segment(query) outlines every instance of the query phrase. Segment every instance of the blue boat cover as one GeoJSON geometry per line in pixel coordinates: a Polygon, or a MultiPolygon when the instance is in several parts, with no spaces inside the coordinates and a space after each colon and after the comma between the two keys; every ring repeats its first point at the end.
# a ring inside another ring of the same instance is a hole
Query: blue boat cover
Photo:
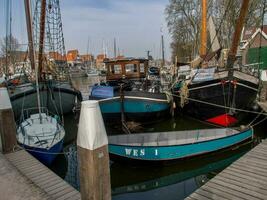
{"type": "Polygon", "coordinates": [[[95,97],[104,98],[109,98],[114,97],[114,88],[110,86],[102,86],[96,85],[98,86],[93,86],[91,94],[91,96],[95,97]]]}

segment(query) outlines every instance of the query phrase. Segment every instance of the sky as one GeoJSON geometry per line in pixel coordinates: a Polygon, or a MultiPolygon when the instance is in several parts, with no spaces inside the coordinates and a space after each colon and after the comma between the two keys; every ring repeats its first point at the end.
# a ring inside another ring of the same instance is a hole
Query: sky
{"type": "MultiPolygon", "coordinates": [[[[81,54],[87,53],[87,48],[89,53],[98,54],[103,52],[103,45],[107,48],[108,55],[113,56],[113,44],[114,38],[116,38],[117,46],[122,54],[126,56],[137,57],[145,57],[149,49],[153,58],[161,58],[160,47],[161,29],[164,36],[165,55],[168,60],[171,56],[170,43],[171,39],[167,29],[164,11],[169,0],[61,0],[60,2],[62,19],[66,50],[74,49],[78,49],[81,54]]],[[[12,34],[23,44],[27,44],[27,36],[25,22],[24,7],[23,0],[12,0],[12,34]]],[[[0,37],[2,38],[6,33],[6,2],[11,0],[0,0],[0,37]]]]}

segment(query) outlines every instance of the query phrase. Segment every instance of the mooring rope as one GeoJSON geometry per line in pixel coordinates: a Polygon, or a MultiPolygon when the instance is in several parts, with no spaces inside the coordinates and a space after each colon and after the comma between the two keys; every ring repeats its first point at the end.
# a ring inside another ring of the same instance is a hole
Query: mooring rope
{"type": "MultiPolygon", "coordinates": [[[[188,100],[204,104],[209,105],[216,107],[230,109],[233,107],[225,106],[218,104],[207,102],[200,100],[195,99],[188,97],[187,98],[188,100]]],[[[267,113],[260,112],[248,110],[237,108],[234,109],[241,112],[243,112],[255,114],[259,114],[267,116],[267,113]]],[[[171,93],[168,95],[172,95],[176,97],[181,98],[180,95],[171,94],[171,93]]]]}
{"type": "Polygon", "coordinates": [[[265,117],[261,120],[253,125],[250,126],[254,127],[260,124],[266,120],[267,118],[267,116],[265,117]]]}

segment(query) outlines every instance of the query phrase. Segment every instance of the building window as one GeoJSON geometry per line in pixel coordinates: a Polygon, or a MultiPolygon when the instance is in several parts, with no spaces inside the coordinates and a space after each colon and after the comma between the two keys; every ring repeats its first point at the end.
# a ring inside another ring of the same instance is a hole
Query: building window
{"type": "Polygon", "coordinates": [[[125,67],[126,73],[136,73],[137,71],[137,64],[126,64],[125,67]]]}

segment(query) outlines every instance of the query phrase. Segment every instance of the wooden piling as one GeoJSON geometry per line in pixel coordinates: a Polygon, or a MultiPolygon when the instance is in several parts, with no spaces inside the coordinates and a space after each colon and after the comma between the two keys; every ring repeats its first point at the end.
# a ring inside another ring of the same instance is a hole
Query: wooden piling
{"type": "Polygon", "coordinates": [[[107,136],[103,120],[99,106],[97,101],[83,101],[82,104],[78,132],[77,143],[79,167],[80,181],[80,188],[81,196],[82,200],[111,200],[110,172],[109,165],[108,142],[107,136]]]}
{"type": "Polygon", "coordinates": [[[5,88],[0,88],[0,100],[1,98],[0,105],[0,150],[4,153],[8,153],[12,151],[16,145],[17,144],[16,135],[16,126],[13,112],[10,100],[7,89],[5,88]]]}
{"type": "Polygon", "coordinates": [[[260,102],[266,102],[267,100],[267,81],[263,81],[262,83],[262,87],[260,93],[260,102]]]}

